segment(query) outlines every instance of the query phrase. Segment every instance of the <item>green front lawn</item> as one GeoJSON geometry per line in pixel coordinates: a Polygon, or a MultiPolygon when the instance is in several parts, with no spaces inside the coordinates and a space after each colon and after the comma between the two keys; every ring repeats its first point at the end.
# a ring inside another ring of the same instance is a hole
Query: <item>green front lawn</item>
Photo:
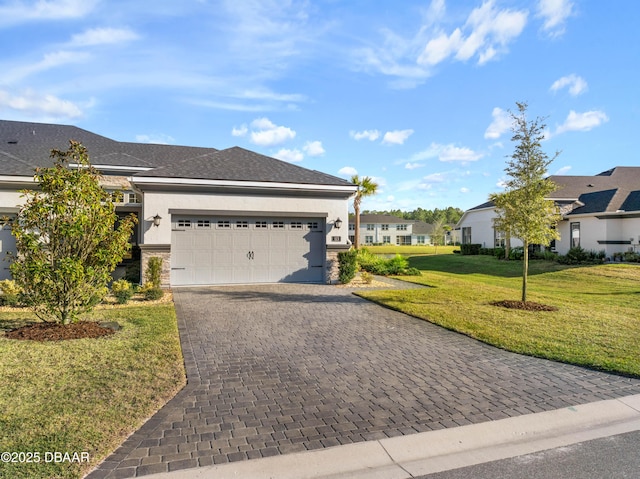
{"type": "Polygon", "coordinates": [[[410,265],[422,270],[423,276],[397,278],[433,286],[427,289],[396,291],[360,291],[360,296],[507,350],[627,375],[640,376],[640,265],[623,264],[571,267],[543,261],[532,261],[530,267],[528,300],[559,307],[558,312],[531,312],[501,308],[490,303],[504,299],[519,300],[521,292],[521,262],[505,262],[486,256],[437,255],[410,258],[410,265]]]}
{"type": "MultiPolygon", "coordinates": [[[[185,376],[173,303],[101,307],[92,313],[92,320],[116,321],[124,328],[114,335],[98,339],[86,339],[57,342],[41,342],[9,340],[0,336],[0,451],[39,453],[40,463],[14,463],[0,462],[0,477],[22,478],[53,477],[73,478],[80,477],[116,448],[127,436],[138,428],[185,384],[185,376]],[[90,463],[46,462],[56,452],[89,453],[90,463]]],[[[0,312],[0,331],[16,327],[34,319],[28,311],[0,312]]]]}

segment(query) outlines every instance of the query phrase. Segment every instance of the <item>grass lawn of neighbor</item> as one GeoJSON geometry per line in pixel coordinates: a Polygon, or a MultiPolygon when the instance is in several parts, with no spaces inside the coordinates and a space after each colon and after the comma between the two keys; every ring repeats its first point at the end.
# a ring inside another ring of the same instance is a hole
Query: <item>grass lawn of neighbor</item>
{"type": "Polygon", "coordinates": [[[89,317],[96,321],[116,321],[123,329],[103,338],[44,342],[6,339],[1,332],[36,321],[29,310],[3,309],[0,313],[0,452],[26,453],[12,461],[0,461],[0,478],[77,478],[89,471],[181,389],[186,382],[173,302],[152,304],[138,303],[98,307],[89,317]],[[71,462],[54,453],[69,453],[70,460],[76,452],[78,461],[71,462]]]}
{"type": "Polygon", "coordinates": [[[546,261],[530,261],[528,300],[557,307],[558,311],[525,311],[500,307],[490,304],[497,301],[521,299],[522,263],[518,261],[502,261],[489,256],[448,255],[410,257],[410,265],[421,270],[423,276],[401,277],[397,278],[431,286],[425,289],[397,291],[358,291],[358,295],[388,307],[434,323],[504,349],[520,353],[632,376],[640,377],[640,264],[610,264],[583,266],[568,266],[546,261]]]}

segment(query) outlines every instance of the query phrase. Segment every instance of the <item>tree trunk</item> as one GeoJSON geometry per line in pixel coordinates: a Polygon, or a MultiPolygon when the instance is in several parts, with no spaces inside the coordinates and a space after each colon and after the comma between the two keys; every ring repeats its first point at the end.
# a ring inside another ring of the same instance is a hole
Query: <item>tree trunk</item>
{"type": "Polygon", "coordinates": [[[527,290],[528,268],[529,259],[528,248],[528,241],[523,242],[524,247],[523,266],[523,271],[522,294],[522,301],[525,302],[527,301],[527,290]]]}
{"type": "Polygon", "coordinates": [[[509,233],[506,233],[505,248],[505,260],[509,260],[510,258],[510,246],[511,248],[510,242],[511,238],[509,233]]]}
{"type": "Polygon", "coordinates": [[[354,202],[355,221],[355,225],[354,244],[355,249],[359,249],[360,239],[360,220],[359,205],[354,202]]]}

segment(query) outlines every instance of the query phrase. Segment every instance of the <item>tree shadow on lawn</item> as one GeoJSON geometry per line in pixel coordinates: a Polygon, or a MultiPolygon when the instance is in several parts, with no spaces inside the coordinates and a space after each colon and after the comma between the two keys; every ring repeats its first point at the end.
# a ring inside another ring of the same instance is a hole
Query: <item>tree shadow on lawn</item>
{"type": "MultiPolygon", "coordinates": [[[[474,274],[479,274],[509,278],[514,277],[522,277],[523,262],[519,260],[503,260],[491,256],[477,255],[472,256],[464,255],[433,255],[431,256],[412,256],[408,258],[409,266],[425,271],[434,271],[461,275],[474,274]]],[[[565,265],[545,260],[530,260],[528,276],[532,276],[576,268],[582,268],[599,265],[584,264],[580,265],[565,265]]]]}

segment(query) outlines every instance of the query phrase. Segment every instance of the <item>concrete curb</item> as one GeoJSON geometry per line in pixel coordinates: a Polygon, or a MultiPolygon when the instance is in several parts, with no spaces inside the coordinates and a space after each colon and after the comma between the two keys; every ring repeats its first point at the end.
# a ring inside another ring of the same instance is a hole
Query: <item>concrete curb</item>
{"type": "Polygon", "coordinates": [[[337,479],[341,478],[368,479],[403,479],[522,455],[623,433],[640,430],[640,394],[617,399],[607,400],[551,411],[447,429],[348,445],[308,452],[291,454],[144,476],[149,479],[202,479],[212,477],[219,479],[233,478],[262,479],[274,478],[289,479],[337,479]]]}

